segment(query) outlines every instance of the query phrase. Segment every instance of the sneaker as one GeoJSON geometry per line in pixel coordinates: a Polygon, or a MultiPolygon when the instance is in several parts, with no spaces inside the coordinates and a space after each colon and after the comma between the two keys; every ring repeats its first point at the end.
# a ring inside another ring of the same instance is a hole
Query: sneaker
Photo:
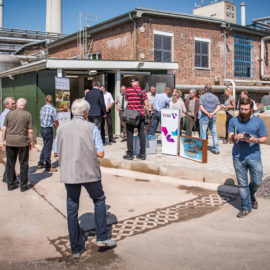
{"type": "Polygon", "coordinates": [[[221,153],[218,151],[213,151],[213,153],[217,155],[221,153]]]}
{"type": "Polygon", "coordinates": [[[113,138],[108,140],[110,141],[108,142],[115,143],[116,143],[116,140],[113,138]]]}
{"type": "Polygon", "coordinates": [[[145,160],[146,160],[146,156],[144,155],[138,155],[137,154],[136,159],[145,160]]]}
{"type": "Polygon", "coordinates": [[[98,247],[111,247],[116,246],[116,242],[115,240],[107,239],[108,240],[101,241],[97,241],[96,243],[98,247]]]}
{"type": "Polygon", "coordinates": [[[254,209],[258,209],[258,203],[256,199],[250,203],[252,203],[252,208],[254,209]]]}
{"type": "Polygon", "coordinates": [[[238,218],[243,218],[252,212],[250,211],[252,210],[248,210],[244,209],[240,211],[237,215],[238,218]]]}
{"type": "Polygon", "coordinates": [[[51,168],[45,169],[45,171],[50,172],[57,172],[57,169],[52,167],[51,168]]]}
{"type": "Polygon", "coordinates": [[[42,165],[38,165],[38,169],[42,169],[45,168],[45,164],[40,164],[42,165]]]}
{"type": "Polygon", "coordinates": [[[77,253],[73,253],[72,256],[72,258],[77,259],[79,259],[83,252],[84,253],[86,250],[86,246],[84,246],[84,247],[81,251],[77,253]]]}
{"type": "Polygon", "coordinates": [[[123,142],[127,141],[127,138],[124,138],[120,141],[123,142]]]}
{"type": "Polygon", "coordinates": [[[125,155],[124,157],[123,155],[123,159],[129,160],[133,160],[133,156],[131,155],[125,155]]]}

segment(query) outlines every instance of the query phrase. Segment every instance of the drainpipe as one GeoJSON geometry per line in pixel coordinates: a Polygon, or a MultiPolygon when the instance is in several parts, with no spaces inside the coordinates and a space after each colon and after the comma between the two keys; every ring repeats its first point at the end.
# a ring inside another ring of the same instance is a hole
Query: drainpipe
{"type": "Polygon", "coordinates": [[[224,82],[226,79],[226,48],[227,36],[226,38],[227,32],[227,28],[225,28],[224,31],[224,82]]]}
{"type": "Polygon", "coordinates": [[[132,20],[132,16],[130,12],[129,14],[129,17],[132,22],[133,20],[134,26],[134,61],[136,61],[136,22],[133,18],[132,20]]]}
{"type": "Polygon", "coordinates": [[[261,40],[261,79],[264,80],[269,80],[270,78],[270,76],[268,76],[264,75],[264,43],[266,40],[270,40],[270,36],[266,37],[263,37],[261,40]]]}

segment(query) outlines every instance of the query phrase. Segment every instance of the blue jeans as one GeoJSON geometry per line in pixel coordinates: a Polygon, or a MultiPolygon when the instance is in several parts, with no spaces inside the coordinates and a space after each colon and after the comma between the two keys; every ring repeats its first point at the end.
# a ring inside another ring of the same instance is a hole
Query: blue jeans
{"type": "Polygon", "coordinates": [[[213,152],[218,152],[219,150],[218,139],[216,129],[216,116],[212,117],[214,118],[209,118],[207,115],[203,114],[202,115],[200,119],[200,138],[202,139],[206,139],[207,131],[208,127],[209,127],[213,140],[213,152]]]}
{"type": "Polygon", "coordinates": [[[251,202],[256,200],[255,199],[255,194],[259,187],[262,183],[263,171],[261,159],[242,159],[235,157],[234,156],[233,161],[233,162],[238,182],[239,192],[240,193],[241,205],[243,209],[250,210],[252,209],[252,205],[251,202]],[[250,183],[248,186],[248,172],[249,170],[250,178],[250,183]]]}
{"type": "Polygon", "coordinates": [[[49,127],[41,127],[40,131],[43,139],[43,148],[40,156],[40,160],[38,163],[38,165],[43,165],[45,161],[45,167],[46,169],[50,169],[51,167],[51,154],[53,142],[53,128],[49,127]]]}
{"type": "Polygon", "coordinates": [[[73,254],[79,253],[84,246],[84,242],[83,238],[78,221],[79,202],[81,190],[81,186],[84,186],[90,197],[94,201],[95,220],[97,237],[97,241],[103,241],[108,239],[107,228],[105,197],[102,186],[101,181],[96,181],[98,182],[94,182],[79,184],[65,184],[66,189],[67,193],[67,214],[68,226],[71,248],[73,254]]]}
{"type": "Polygon", "coordinates": [[[154,136],[159,124],[160,121],[161,123],[161,112],[157,111],[154,111],[154,115],[152,116],[154,116],[153,127],[151,133],[149,134],[154,136]]]}

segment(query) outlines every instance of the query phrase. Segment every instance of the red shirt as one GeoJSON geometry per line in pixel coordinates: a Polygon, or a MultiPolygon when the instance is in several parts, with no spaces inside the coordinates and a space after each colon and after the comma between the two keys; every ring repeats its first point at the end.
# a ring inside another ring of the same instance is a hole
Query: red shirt
{"type": "Polygon", "coordinates": [[[145,90],[141,90],[142,89],[140,87],[136,86],[128,88],[126,90],[127,103],[128,102],[127,108],[130,109],[140,112],[141,116],[145,114],[144,107],[144,101],[148,99],[145,90]],[[142,91],[143,95],[142,96],[142,100],[143,106],[140,101],[141,91],[142,91]],[[136,92],[137,90],[137,94],[136,92]]]}

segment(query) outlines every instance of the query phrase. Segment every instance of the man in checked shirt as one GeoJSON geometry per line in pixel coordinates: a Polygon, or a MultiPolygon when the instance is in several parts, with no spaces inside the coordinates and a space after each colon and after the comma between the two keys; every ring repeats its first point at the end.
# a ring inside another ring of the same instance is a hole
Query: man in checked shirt
{"type": "Polygon", "coordinates": [[[40,169],[45,168],[45,171],[52,172],[56,172],[57,170],[56,169],[51,167],[51,155],[53,140],[53,126],[58,127],[59,125],[56,109],[52,106],[53,100],[52,96],[47,94],[46,99],[46,104],[41,108],[40,113],[40,120],[41,130],[40,128],[41,135],[43,139],[43,147],[38,164],[38,168],[40,169]]]}

